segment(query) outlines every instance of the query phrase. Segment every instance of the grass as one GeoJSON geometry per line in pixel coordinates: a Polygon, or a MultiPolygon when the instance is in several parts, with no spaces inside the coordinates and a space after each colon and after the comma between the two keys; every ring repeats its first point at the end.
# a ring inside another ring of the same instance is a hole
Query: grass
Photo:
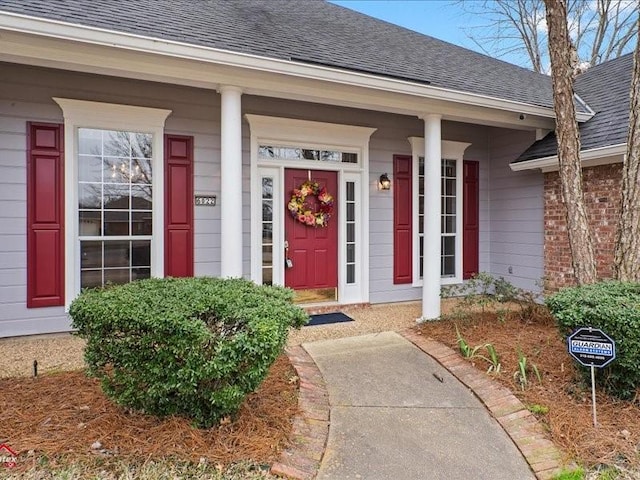
{"type": "Polygon", "coordinates": [[[45,457],[33,458],[33,465],[27,469],[18,471],[6,470],[4,478],[11,480],[46,480],[50,479],[69,480],[97,479],[104,480],[149,480],[172,479],[197,480],[260,480],[277,478],[268,473],[269,466],[245,462],[225,466],[221,464],[211,464],[205,461],[197,463],[187,462],[177,459],[168,458],[160,460],[153,460],[101,458],[88,459],[80,463],[71,461],[62,457],[51,459],[45,457]]]}

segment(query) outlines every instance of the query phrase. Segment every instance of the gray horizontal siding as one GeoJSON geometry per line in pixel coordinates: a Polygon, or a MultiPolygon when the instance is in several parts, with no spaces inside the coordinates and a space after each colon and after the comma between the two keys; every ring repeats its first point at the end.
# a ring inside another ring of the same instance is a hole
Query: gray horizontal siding
{"type": "MultiPolygon", "coordinates": [[[[63,123],[62,112],[52,99],[54,96],[170,109],[173,113],[167,118],[165,132],[194,136],[195,192],[220,193],[219,154],[219,95],[214,92],[127,80],[5,64],[0,64],[0,221],[0,337],[69,330],[69,321],[62,307],[26,309],[26,121],[63,123]]],[[[220,269],[219,208],[195,208],[195,275],[219,275],[220,269]]]]}
{"type": "Polygon", "coordinates": [[[539,284],[543,276],[543,175],[539,172],[512,172],[508,165],[523,152],[534,140],[533,134],[529,132],[502,130],[493,128],[490,133],[489,145],[491,158],[490,181],[489,195],[490,199],[490,261],[488,271],[494,275],[503,277],[518,287],[536,291],[540,290],[539,284]]]}

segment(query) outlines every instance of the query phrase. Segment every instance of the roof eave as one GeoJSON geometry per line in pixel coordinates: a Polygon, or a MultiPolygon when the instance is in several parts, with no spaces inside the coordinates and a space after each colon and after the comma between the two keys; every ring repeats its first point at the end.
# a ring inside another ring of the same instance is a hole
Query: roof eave
{"type": "MultiPolygon", "coordinates": [[[[51,38],[154,54],[267,72],[368,88],[425,98],[495,109],[546,118],[554,118],[554,112],[552,108],[477,94],[459,91],[375,75],[287,60],[278,59],[167,40],[129,33],[118,32],[106,29],[0,11],[0,30],[4,30],[51,38]]],[[[587,121],[593,114],[585,113],[577,113],[578,121],[587,121]]]]}
{"type": "MultiPolygon", "coordinates": [[[[581,163],[583,167],[587,167],[622,162],[623,158],[626,153],[627,144],[624,143],[585,150],[580,151],[581,163]]],[[[511,163],[510,167],[512,171],[523,171],[540,169],[544,172],[558,171],[559,167],[558,155],[544,157],[525,161],[511,163]]]]}

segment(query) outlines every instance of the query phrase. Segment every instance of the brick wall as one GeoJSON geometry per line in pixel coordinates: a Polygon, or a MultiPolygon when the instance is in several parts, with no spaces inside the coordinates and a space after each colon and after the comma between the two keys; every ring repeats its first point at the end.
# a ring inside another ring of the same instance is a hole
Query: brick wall
{"type": "MultiPolygon", "coordinates": [[[[613,273],[614,245],[621,199],[621,164],[611,164],[583,169],[585,202],[595,242],[597,269],[600,278],[611,278],[613,273]]],[[[566,226],[566,216],[562,200],[558,172],[545,173],[544,187],[545,234],[544,239],[545,289],[553,291],[565,286],[574,285],[575,279],[571,262],[570,251],[566,226]]]]}

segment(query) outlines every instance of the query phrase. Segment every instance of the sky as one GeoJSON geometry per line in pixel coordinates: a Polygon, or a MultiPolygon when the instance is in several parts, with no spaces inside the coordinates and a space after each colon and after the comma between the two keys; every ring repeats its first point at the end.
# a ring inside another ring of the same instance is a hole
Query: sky
{"type": "MultiPolygon", "coordinates": [[[[475,33],[476,38],[491,36],[494,31],[488,26],[491,22],[486,15],[475,15],[463,10],[462,1],[450,0],[330,0],[331,2],[342,6],[463,47],[486,54],[468,35],[475,33]]],[[[528,57],[524,51],[520,51],[507,53],[503,51],[499,59],[528,68],[532,68],[528,57]]],[[[585,41],[578,52],[585,61],[590,58],[590,44],[595,28],[591,28],[591,34],[584,35],[585,41]]],[[[637,0],[613,0],[623,6],[624,16],[634,10],[637,0]]],[[[549,62],[545,43],[541,48],[543,71],[549,71],[549,62]]],[[[523,45],[519,42],[502,39],[499,49],[508,50],[515,44],[523,45]]],[[[543,15],[538,30],[542,40],[546,37],[546,22],[543,15]]],[[[632,39],[627,45],[623,53],[632,51],[636,41],[632,39]]],[[[593,4],[581,18],[585,21],[592,16],[593,4]]],[[[492,56],[497,56],[496,45],[492,45],[487,49],[492,51],[492,56]]],[[[482,8],[482,2],[474,3],[467,1],[469,5],[482,8]]],[[[574,18],[573,25],[577,24],[574,18]]],[[[572,23],[570,17],[570,28],[572,23]]]]}
{"type": "Polygon", "coordinates": [[[482,25],[482,21],[478,20],[467,14],[453,0],[330,0],[334,3],[407,28],[469,49],[481,52],[480,48],[471,41],[465,33],[465,29],[482,25]]]}

